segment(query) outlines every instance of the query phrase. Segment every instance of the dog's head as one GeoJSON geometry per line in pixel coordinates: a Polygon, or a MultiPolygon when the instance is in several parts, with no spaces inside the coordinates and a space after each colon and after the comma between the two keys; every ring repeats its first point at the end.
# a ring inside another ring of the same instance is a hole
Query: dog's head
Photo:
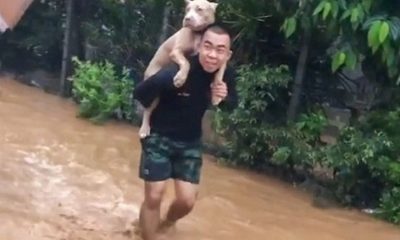
{"type": "Polygon", "coordinates": [[[215,14],[218,3],[210,2],[206,0],[186,0],[186,9],[185,16],[183,20],[183,26],[191,29],[195,31],[201,31],[209,25],[215,22],[215,14]]]}

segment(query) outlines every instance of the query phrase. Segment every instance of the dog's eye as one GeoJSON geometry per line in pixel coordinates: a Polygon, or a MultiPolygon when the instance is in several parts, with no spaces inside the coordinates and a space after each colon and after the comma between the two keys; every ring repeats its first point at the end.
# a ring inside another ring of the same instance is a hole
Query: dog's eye
{"type": "Polygon", "coordinates": [[[198,12],[202,12],[204,9],[200,7],[198,7],[196,9],[198,12]]]}

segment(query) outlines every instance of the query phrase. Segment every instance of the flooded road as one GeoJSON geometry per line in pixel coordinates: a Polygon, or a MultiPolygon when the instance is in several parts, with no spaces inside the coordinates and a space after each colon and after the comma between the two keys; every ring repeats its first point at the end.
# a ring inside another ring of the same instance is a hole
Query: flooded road
{"type": "MultiPolygon", "coordinates": [[[[2,77],[0,83],[0,240],[120,240],[137,239],[131,232],[131,224],[138,216],[138,207],[143,198],[142,193],[143,187],[137,176],[138,158],[140,154],[136,128],[125,124],[113,122],[102,126],[96,126],[84,120],[76,118],[76,105],[59,97],[46,94],[39,90],[18,83],[2,77]]],[[[220,167],[210,161],[211,156],[205,156],[206,161],[200,191],[200,196],[194,211],[178,225],[177,231],[168,239],[181,240],[239,240],[243,239],[260,240],[400,240],[400,229],[362,214],[355,211],[336,209],[323,210],[313,207],[308,196],[287,184],[266,177],[243,171],[220,167]]],[[[170,185],[166,201],[172,201],[173,190],[170,185]]]]}

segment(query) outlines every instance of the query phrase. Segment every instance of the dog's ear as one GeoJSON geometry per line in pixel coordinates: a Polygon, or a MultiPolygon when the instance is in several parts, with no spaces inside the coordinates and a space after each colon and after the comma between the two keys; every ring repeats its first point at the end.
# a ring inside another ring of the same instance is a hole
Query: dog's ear
{"type": "Polygon", "coordinates": [[[215,12],[216,8],[217,10],[218,3],[214,2],[211,2],[211,6],[215,12]]]}
{"type": "Polygon", "coordinates": [[[194,0],[185,0],[186,5],[193,1],[194,0]]]}

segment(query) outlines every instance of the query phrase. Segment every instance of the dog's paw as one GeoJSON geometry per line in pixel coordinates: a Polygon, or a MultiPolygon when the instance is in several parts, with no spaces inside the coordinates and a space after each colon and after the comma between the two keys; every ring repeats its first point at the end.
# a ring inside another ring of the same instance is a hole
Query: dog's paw
{"type": "Polygon", "coordinates": [[[150,126],[146,124],[144,124],[140,127],[139,132],[139,136],[141,139],[145,138],[150,135],[150,126]]]}
{"type": "Polygon", "coordinates": [[[181,71],[178,71],[178,72],[175,76],[173,80],[174,82],[175,87],[179,87],[183,86],[184,82],[185,83],[187,76],[188,75],[181,71]]]}

